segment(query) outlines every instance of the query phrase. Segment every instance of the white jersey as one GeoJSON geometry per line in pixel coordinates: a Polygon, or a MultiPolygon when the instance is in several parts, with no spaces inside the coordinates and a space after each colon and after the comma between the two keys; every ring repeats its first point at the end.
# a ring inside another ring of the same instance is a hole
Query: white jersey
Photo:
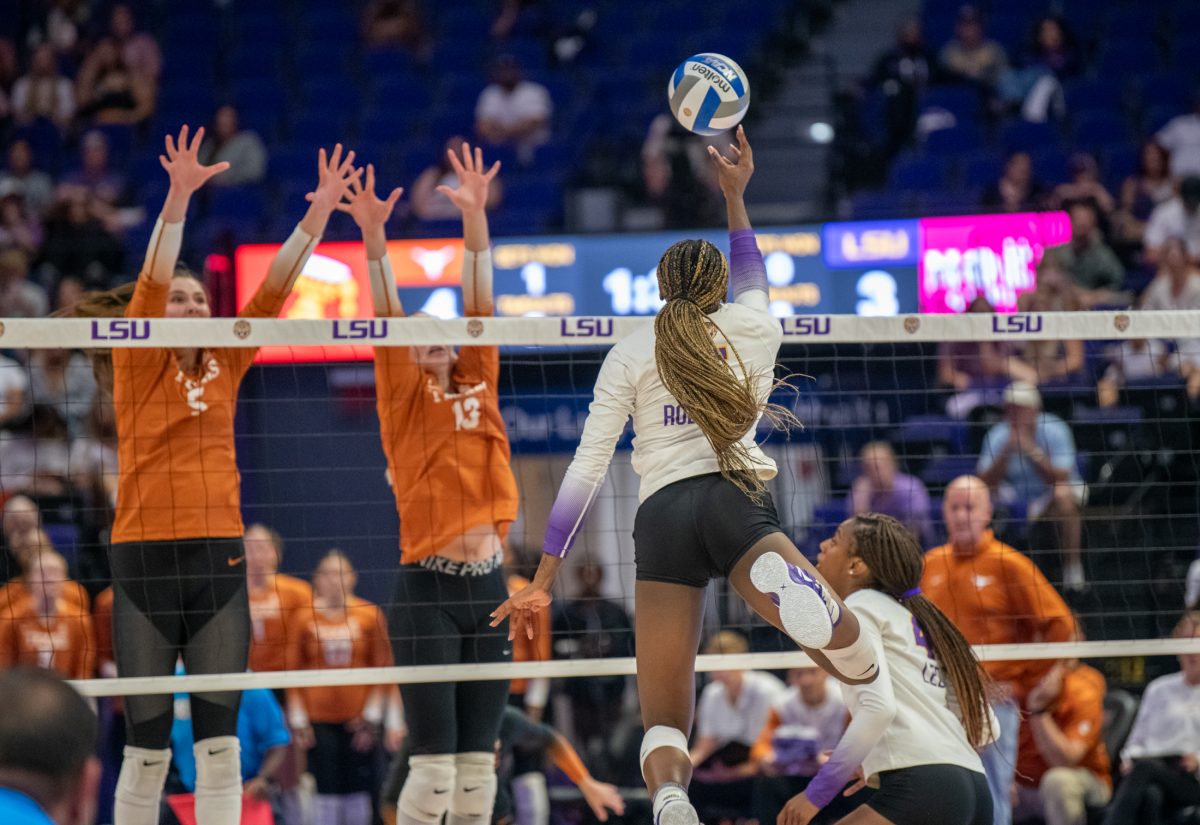
{"type": "MultiPolygon", "coordinates": [[[[860,764],[870,785],[877,786],[879,772],[931,764],[956,765],[983,774],[982,762],[967,739],[951,692],[916,620],[908,610],[890,596],[871,588],[855,592],[844,600],[858,618],[863,636],[872,646],[880,669],[876,680],[866,685],[843,685],[843,694],[853,719],[828,763],[820,770],[806,793],[814,804],[823,807],[841,790],[860,764]]],[[[993,735],[999,729],[993,720],[993,735]]]]}
{"type": "Polygon", "coordinates": [[[696,733],[700,736],[710,736],[716,738],[722,746],[732,741],[748,746],[754,744],[766,722],[772,706],[785,694],[787,687],[776,677],[766,672],[748,671],[743,674],[743,681],[735,701],[731,702],[729,693],[724,684],[716,681],[710,682],[702,691],[696,714],[696,733]]]}

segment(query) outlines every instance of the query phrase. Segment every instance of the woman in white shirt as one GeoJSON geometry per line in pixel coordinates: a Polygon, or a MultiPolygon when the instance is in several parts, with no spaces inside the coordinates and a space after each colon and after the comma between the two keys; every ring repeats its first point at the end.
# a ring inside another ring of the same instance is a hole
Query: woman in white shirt
{"type": "MultiPolygon", "coordinates": [[[[1200,654],[1183,654],[1178,657],[1182,671],[1157,678],[1146,687],[1132,731],[1121,753],[1121,772],[1123,776],[1105,819],[1105,825],[1123,825],[1134,822],[1144,825],[1156,825],[1171,821],[1176,812],[1185,807],[1200,805],[1200,678],[1200,654]]],[[[1193,638],[1200,634],[1200,624],[1186,616],[1176,629],[1175,637],[1193,638]]]]}
{"type": "Polygon", "coordinates": [[[832,755],[802,793],[793,798],[779,815],[779,825],[804,825],[833,800],[858,770],[869,786],[878,788],[869,801],[840,821],[857,825],[991,825],[994,811],[982,764],[975,750],[994,740],[996,727],[988,699],[988,681],[968,643],[951,621],[919,591],[924,553],[902,523],[889,516],[866,514],[849,518],[821,545],[817,569],[858,617],[862,634],[875,649],[880,673],[874,682],[842,688],[852,720],[832,755]]]}

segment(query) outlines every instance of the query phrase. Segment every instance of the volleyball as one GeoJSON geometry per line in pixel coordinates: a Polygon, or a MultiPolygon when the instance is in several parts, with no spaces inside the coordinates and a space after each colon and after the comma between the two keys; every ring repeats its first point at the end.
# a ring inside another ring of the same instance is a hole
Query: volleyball
{"type": "Polygon", "coordinates": [[[701,53],[688,58],[677,67],[670,79],[668,94],[670,108],[677,121],[688,130],[701,135],[714,135],[733,128],[739,124],[747,112],[750,99],[749,81],[740,66],[727,56],[714,53],[701,53]]]}

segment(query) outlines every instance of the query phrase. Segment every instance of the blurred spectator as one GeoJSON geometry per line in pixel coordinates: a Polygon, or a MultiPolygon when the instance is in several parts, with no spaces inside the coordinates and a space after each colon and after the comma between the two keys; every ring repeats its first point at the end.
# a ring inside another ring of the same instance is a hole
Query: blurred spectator
{"type": "Polygon", "coordinates": [[[1018,812],[1042,818],[1046,825],[1087,825],[1089,810],[1099,810],[1109,802],[1112,794],[1110,763],[1103,739],[1105,678],[1098,670],[1074,660],[1057,661],[1027,697],[1025,709],[1030,714],[1021,728],[1017,769],[1018,812]]]}
{"type": "MultiPolygon", "coordinates": [[[[125,251],[120,239],[109,231],[104,219],[111,219],[112,210],[80,187],[70,186],[62,188],[58,201],[48,216],[46,238],[42,253],[42,261],[52,272],[60,277],[69,274],[80,276],[88,283],[105,284],[111,275],[121,272],[124,260],[125,251]]],[[[0,270],[0,281],[4,277],[0,270]]]]}
{"type": "Polygon", "coordinates": [[[5,711],[0,717],[0,819],[9,825],[26,825],[91,823],[94,819],[101,767],[96,756],[98,721],[88,702],[58,676],[40,668],[22,667],[0,673],[0,705],[5,711]]]}
{"type": "Polygon", "coordinates": [[[135,73],[124,61],[118,44],[111,37],[100,40],[88,55],[80,70],[76,86],[79,116],[97,124],[138,124],[144,122],[153,113],[155,92],[152,81],[135,73]]]}
{"type": "Polygon", "coordinates": [[[27,208],[20,184],[0,182],[0,249],[14,248],[22,251],[27,255],[32,256],[39,250],[43,239],[43,228],[41,222],[27,208]]]}
{"type": "Polygon", "coordinates": [[[126,190],[126,181],[122,172],[112,169],[108,140],[102,132],[92,131],[85,134],[81,142],[80,165],[66,174],[62,180],[66,184],[82,188],[105,205],[114,206],[121,202],[126,190]]]}
{"type": "Polygon", "coordinates": [[[311,613],[314,593],[308,582],[278,572],[284,549],[283,538],[276,530],[261,524],[253,524],[245,530],[244,538],[252,632],[248,667],[257,673],[287,670],[287,652],[300,628],[311,613]]]}
{"type": "MultiPolygon", "coordinates": [[[[559,659],[621,658],[634,656],[633,629],[629,616],[621,604],[603,597],[605,566],[588,560],[574,569],[580,592],[574,598],[560,602],[553,619],[554,656],[559,659]]],[[[564,679],[562,690],[569,701],[575,737],[589,757],[603,761],[614,723],[621,718],[627,680],[626,676],[599,676],[586,679],[564,679]]]]}
{"type": "MultiPolygon", "coordinates": [[[[548,661],[552,658],[551,629],[551,616],[540,614],[532,620],[533,638],[521,633],[512,640],[512,662],[548,661]]],[[[517,678],[510,681],[509,704],[523,708],[530,721],[541,722],[549,696],[550,680],[544,677],[536,678],[517,678]]],[[[529,585],[531,580],[510,572],[506,577],[506,585],[511,596],[529,585]]],[[[540,759],[537,763],[523,765],[518,768],[518,775],[541,770],[540,759]]],[[[515,555],[506,566],[510,570],[520,565],[515,555]]],[[[549,804],[548,798],[544,798],[545,806],[549,804]]]]}
{"type": "Polygon", "coordinates": [[[56,285],[52,302],[52,310],[58,310],[73,306],[81,299],[85,291],[84,285],[80,278],[72,275],[68,275],[61,278],[56,285]]]}
{"type": "Polygon", "coordinates": [[[1074,37],[1063,18],[1056,15],[1049,15],[1040,19],[1035,28],[1034,38],[1029,61],[1043,67],[1061,80],[1078,75],[1082,69],[1074,37]]]}
{"type": "Polygon", "coordinates": [[[1196,90],[1193,97],[1193,109],[1190,113],[1179,115],[1171,119],[1155,136],[1155,140],[1170,153],[1170,168],[1172,176],[1179,179],[1200,174],[1200,90],[1196,90]]]}
{"type": "Polygon", "coordinates": [[[1170,174],[1170,154],[1155,139],[1144,141],[1140,154],[1138,171],[1123,182],[1120,195],[1120,206],[1113,218],[1117,235],[1122,241],[1141,244],[1149,216],[1158,205],[1171,199],[1175,193],[1175,186],[1170,174]]]}
{"type": "Polygon", "coordinates": [[[1076,152],[1068,161],[1069,181],[1059,185],[1053,190],[1051,204],[1058,209],[1077,201],[1090,201],[1097,207],[1104,218],[1110,216],[1116,208],[1116,202],[1100,179],[1099,167],[1094,156],[1085,152],[1076,152]]]}
{"type": "Polygon", "coordinates": [[[109,516],[115,505],[118,466],[115,418],[112,404],[96,393],[90,406],[83,434],[73,439],[69,454],[70,476],[72,484],[87,510],[101,513],[100,520],[107,526],[109,516]]]}
{"type": "MultiPolygon", "coordinates": [[[[1200,309],[1200,268],[1188,258],[1184,242],[1181,238],[1169,238],[1163,247],[1159,272],[1142,294],[1140,309],[1147,310],[1185,310],[1200,309]]],[[[1177,366],[1179,373],[1186,379],[1189,397],[1195,400],[1200,397],[1200,338],[1182,338],[1174,341],[1175,352],[1168,356],[1166,363],[1171,366],[1177,366]]]]}
{"type": "Polygon", "coordinates": [[[935,541],[930,516],[930,501],[925,485],[916,477],[900,472],[896,456],[890,444],[882,440],[865,444],[860,453],[860,474],[853,481],[847,509],[847,516],[869,513],[879,513],[892,516],[905,525],[925,547],[935,541]]]}
{"type": "Polygon", "coordinates": [[[430,38],[426,25],[421,0],[372,0],[363,13],[363,37],[368,48],[402,48],[420,57],[425,57],[430,45],[430,38]]]}
{"type": "Polygon", "coordinates": [[[515,58],[504,54],[495,63],[492,70],[492,82],[483,90],[476,105],[475,116],[476,131],[481,140],[494,145],[514,145],[523,156],[523,162],[527,162],[535,148],[547,142],[550,137],[550,120],[553,106],[548,90],[541,84],[524,79],[521,68],[515,58]]]}
{"type": "Polygon", "coordinates": [[[32,148],[26,139],[16,139],[10,145],[7,157],[7,166],[0,175],[0,192],[9,187],[19,189],[24,196],[26,206],[34,215],[41,216],[52,202],[53,186],[50,176],[45,172],[35,168],[32,148]]]}
{"type": "Polygon", "coordinates": [[[0,498],[18,492],[59,496],[67,493],[69,472],[69,442],[65,422],[53,407],[34,405],[27,423],[0,441],[0,498]]]}
{"type": "Polygon", "coordinates": [[[511,36],[521,19],[522,12],[538,5],[538,0],[499,0],[500,10],[490,30],[491,37],[496,40],[504,40],[511,36]]]}
{"type": "Polygon", "coordinates": [[[1167,375],[1171,373],[1171,360],[1164,341],[1156,339],[1126,339],[1106,348],[1106,357],[1110,363],[1097,383],[1097,402],[1102,407],[1111,407],[1118,403],[1120,390],[1130,381],[1167,375]]]}
{"type": "MultiPolygon", "coordinates": [[[[956,418],[964,418],[985,402],[988,390],[1013,380],[1022,380],[1036,383],[1036,373],[1020,359],[1017,343],[1001,340],[943,342],[938,345],[938,380],[941,385],[954,389],[956,393],[946,403],[947,414],[956,418]]],[[[967,311],[971,313],[993,314],[995,310],[985,297],[978,295],[970,304],[967,311]]]]}
{"type": "Polygon", "coordinates": [[[11,95],[14,86],[20,75],[20,66],[17,49],[13,41],[5,37],[0,37],[0,124],[11,115],[11,95]]]}
{"type": "Polygon", "coordinates": [[[32,46],[46,44],[59,54],[70,55],[74,52],[80,41],[90,19],[92,4],[87,0],[50,0],[39,3],[46,10],[26,29],[26,42],[32,46]]]}
{"type": "MultiPolygon", "coordinates": [[[[1182,809],[1200,805],[1200,761],[1197,754],[1200,741],[1200,654],[1182,654],[1178,658],[1182,671],[1154,679],[1146,688],[1131,732],[1122,749],[1120,771],[1123,776],[1104,821],[1104,825],[1124,825],[1135,822],[1150,825],[1174,821],[1174,816],[1182,809]]],[[[1200,627],[1190,615],[1180,622],[1173,635],[1177,638],[1196,638],[1200,633],[1200,627]]]]}
{"type": "MultiPolygon", "coordinates": [[[[753,778],[758,772],[757,763],[751,759],[750,750],[759,737],[773,706],[785,693],[785,686],[772,674],[755,671],[731,670],[712,672],[712,680],[702,691],[696,713],[696,738],[690,751],[694,772],[689,794],[703,821],[720,820],[719,812],[746,812],[752,804],[753,778]]],[[[749,645],[744,637],[734,631],[721,631],[711,638],[703,652],[708,655],[734,655],[749,653],[749,645]]]]}
{"type": "Polygon", "coordinates": [[[1045,194],[1044,187],[1034,179],[1031,159],[1028,153],[1019,151],[1011,154],[1007,158],[1001,178],[995,183],[990,185],[985,189],[981,199],[981,205],[1003,212],[1034,211],[1041,208],[1045,194]]]}
{"type": "Polygon", "coordinates": [[[1165,242],[1172,237],[1184,238],[1190,259],[1200,260],[1200,176],[1190,176],[1184,178],[1179,185],[1179,194],[1157,206],[1150,215],[1144,232],[1144,250],[1146,261],[1152,265],[1158,264],[1165,242]]]}
{"type": "Polygon", "coordinates": [[[0,431],[26,414],[29,386],[27,367],[0,352],[0,431]]]}
{"type": "Polygon", "coordinates": [[[666,228],[682,228],[713,223],[719,215],[719,192],[707,152],[708,142],[683,128],[674,117],[665,113],[657,116],[651,122],[641,153],[643,183],[650,202],[661,210],[666,228]]]}
{"type": "Polygon", "coordinates": [[[964,5],[959,10],[956,21],[954,36],[943,48],[939,57],[942,68],[951,75],[963,80],[978,84],[988,91],[994,90],[1008,63],[1007,56],[1002,46],[986,37],[982,15],[974,6],[964,5]]]}
{"type": "MultiPolygon", "coordinates": [[[[12,536],[9,546],[10,553],[19,566],[19,575],[0,588],[0,616],[14,615],[25,609],[32,598],[27,577],[32,560],[42,551],[54,551],[54,547],[45,530],[34,528],[12,536]]],[[[62,586],[59,595],[64,602],[67,615],[90,613],[90,600],[86,590],[80,583],[67,579],[62,586]]]]}
{"type": "Polygon", "coordinates": [[[753,794],[753,814],[760,823],[774,823],[787,801],[804,790],[819,768],[824,752],[834,750],[847,724],[847,713],[839,685],[817,666],[789,669],[787,676],[789,688],[772,706],[767,721],[751,751],[751,757],[759,766],[760,774],[755,782],[753,794]]]}
{"type": "Polygon", "coordinates": [[[47,44],[35,49],[31,55],[29,72],[20,78],[13,87],[12,104],[15,119],[20,124],[26,124],[41,118],[51,121],[62,130],[66,131],[75,112],[75,94],[70,80],[59,73],[57,59],[53,48],[47,44]]]}
{"type": "Polygon", "coordinates": [[[95,637],[90,613],[63,596],[67,586],[75,584],[69,580],[66,560],[52,548],[42,547],[30,553],[22,579],[29,596],[28,600],[10,604],[11,609],[0,615],[0,669],[22,665],[36,666],[54,670],[66,678],[91,679],[95,668],[95,637]]]}
{"type": "Polygon", "coordinates": [[[138,32],[132,8],[126,3],[119,3],[113,7],[110,18],[109,33],[117,48],[121,59],[130,72],[151,90],[157,87],[162,68],[162,58],[161,51],[155,38],[146,32],[138,32]]]}
{"type": "Polygon", "coordinates": [[[46,290],[29,280],[29,256],[20,249],[11,248],[0,252],[0,317],[32,318],[46,316],[49,310],[49,302],[46,290]]]}
{"type": "Polygon", "coordinates": [[[29,363],[32,404],[53,407],[66,423],[70,437],[74,439],[82,435],[97,391],[97,387],[89,357],[80,352],[63,349],[38,349],[31,351],[29,363]]]}
{"type": "Polygon", "coordinates": [[[0,519],[0,543],[3,551],[0,555],[0,585],[20,577],[21,569],[18,548],[18,537],[39,530],[41,523],[40,511],[36,503],[23,493],[11,496],[5,501],[0,519]]]}
{"type": "Polygon", "coordinates": [[[1079,73],[1079,65],[1072,38],[1062,19],[1055,16],[1048,16],[1041,19],[1036,26],[1030,51],[1020,66],[1003,72],[1000,83],[1002,97],[1012,107],[1018,110],[1025,121],[1044,122],[1048,120],[1061,120],[1065,113],[1065,101],[1061,81],[1079,73]]]}
{"type": "MultiPolygon", "coordinates": [[[[993,512],[988,486],[979,477],[961,476],[947,487],[943,507],[949,543],[927,552],[921,586],[924,595],[936,604],[974,645],[1069,641],[1075,634],[1075,622],[1066,604],[1031,559],[997,540],[990,528],[993,512]]],[[[1011,825],[1011,792],[1017,759],[1020,710],[1028,695],[1052,667],[1049,661],[988,661],[982,666],[997,683],[998,692],[992,703],[1002,733],[997,741],[983,750],[981,754],[992,793],[995,825],[1011,825]]]]}
{"type": "MultiPolygon", "coordinates": [[[[445,143],[445,150],[440,154],[437,162],[425,168],[413,184],[411,196],[412,212],[421,221],[438,221],[457,220],[460,215],[459,211],[446,196],[436,190],[441,186],[458,187],[457,177],[448,160],[448,153],[452,152],[461,158],[462,146],[466,139],[461,136],[453,136],[445,143]]],[[[488,209],[494,209],[501,201],[503,192],[502,178],[498,177],[492,181],[488,196],[488,209]]]]}
{"type": "Polygon", "coordinates": [[[890,153],[896,152],[911,140],[917,121],[920,101],[937,70],[936,57],[926,45],[920,21],[916,17],[904,19],[897,28],[895,45],[877,58],[868,82],[871,87],[880,89],[887,98],[887,123],[890,153]]]}
{"type": "Polygon", "coordinates": [[[231,105],[223,105],[215,112],[211,129],[207,134],[200,153],[201,162],[209,166],[224,161],[229,162],[230,168],[212,179],[212,184],[218,186],[235,186],[262,182],[266,174],[267,164],[267,150],[259,135],[253,131],[240,129],[238,111],[231,105]]]}
{"type": "MultiPolygon", "coordinates": [[[[1125,297],[1119,294],[1124,284],[1125,270],[1116,254],[1105,242],[1099,226],[1099,214],[1095,202],[1089,199],[1076,201],[1068,205],[1072,229],[1071,241],[1067,244],[1047,250],[1046,257],[1052,260],[1051,266],[1064,269],[1068,274],[1082,308],[1090,308],[1100,304],[1122,303],[1125,297]]],[[[1039,311],[1049,311],[1048,307],[1039,311]]]]}
{"type": "Polygon", "coordinates": [[[1070,589],[1083,589],[1086,582],[1081,556],[1081,509],[1087,491],[1078,471],[1076,447],[1070,427],[1057,416],[1043,411],[1041,397],[1036,387],[1024,382],[1014,382],[1004,391],[1005,419],[991,428],[985,437],[977,467],[980,478],[1007,503],[1024,502],[1028,520],[1050,519],[1056,528],[1062,560],[1064,586],[1070,589]]]}

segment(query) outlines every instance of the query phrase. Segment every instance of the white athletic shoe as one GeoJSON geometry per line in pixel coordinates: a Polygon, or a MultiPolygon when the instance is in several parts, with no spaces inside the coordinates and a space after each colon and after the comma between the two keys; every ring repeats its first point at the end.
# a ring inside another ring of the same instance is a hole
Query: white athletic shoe
{"type": "Polygon", "coordinates": [[[778,607],[781,620],[788,635],[797,643],[810,649],[823,649],[830,643],[834,629],[841,621],[841,610],[837,602],[831,598],[819,581],[802,569],[790,564],[777,553],[768,551],[754,562],[750,573],[752,584],[761,592],[769,596],[778,607]]]}
{"type": "Polygon", "coordinates": [[[699,825],[699,818],[695,808],[687,799],[677,799],[666,803],[656,818],[655,825],[699,825]]]}

